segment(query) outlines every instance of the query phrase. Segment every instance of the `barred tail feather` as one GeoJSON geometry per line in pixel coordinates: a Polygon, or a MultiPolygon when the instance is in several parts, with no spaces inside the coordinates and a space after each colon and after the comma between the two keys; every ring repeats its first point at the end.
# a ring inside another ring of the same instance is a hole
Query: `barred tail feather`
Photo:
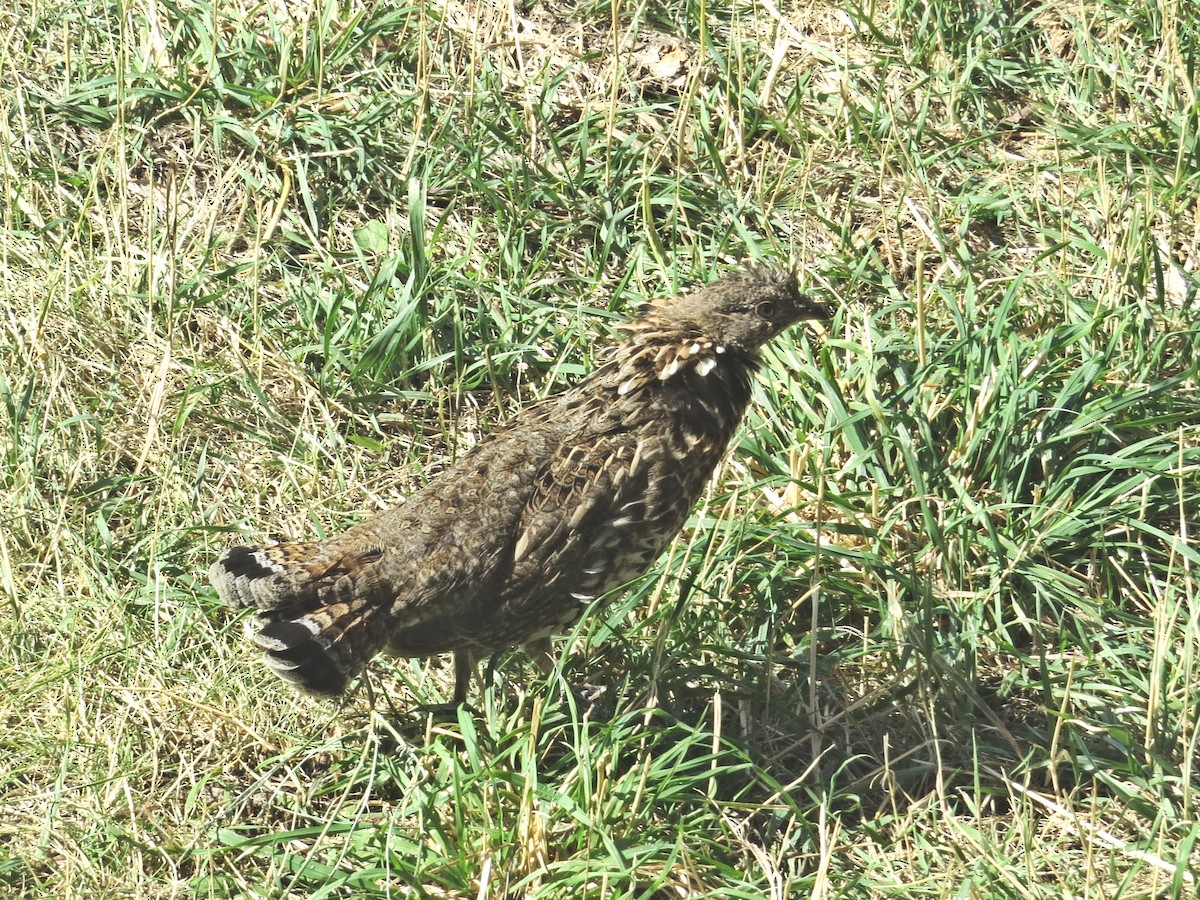
{"type": "Polygon", "coordinates": [[[266,610],[318,604],[317,585],[312,566],[320,558],[322,547],[319,542],[276,543],[268,546],[243,545],[234,546],[225,551],[209,570],[209,577],[222,601],[230,606],[256,608],[266,610]]]}
{"type": "Polygon", "coordinates": [[[334,696],[343,693],[351,681],[381,649],[386,639],[387,629],[381,620],[387,616],[387,610],[376,604],[360,602],[352,604],[336,604],[294,617],[261,617],[253,640],[265,653],[267,664],[278,677],[306,691],[319,695],[334,696]]]}
{"type": "Polygon", "coordinates": [[[370,579],[357,580],[382,553],[376,548],[345,555],[318,541],[258,546],[246,545],[228,548],[208,572],[221,600],[229,606],[258,609],[253,640],[265,653],[267,663],[279,678],[313,694],[339,695],[387,641],[388,599],[370,588],[370,579]]]}
{"type": "Polygon", "coordinates": [[[283,620],[264,623],[252,640],[266,652],[265,658],[268,665],[279,678],[313,694],[334,696],[344,692],[350,679],[345,662],[324,643],[314,629],[315,624],[309,617],[296,620],[283,620]]]}

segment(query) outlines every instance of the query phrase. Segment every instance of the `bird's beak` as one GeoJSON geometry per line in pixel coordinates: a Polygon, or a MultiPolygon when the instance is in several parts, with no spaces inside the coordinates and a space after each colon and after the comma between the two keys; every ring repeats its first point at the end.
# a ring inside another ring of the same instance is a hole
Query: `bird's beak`
{"type": "Polygon", "coordinates": [[[833,317],[833,311],[826,305],[821,303],[808,295],[801,295],[801,304],[800,319],[812,321],[827,321],[833,317]]]}
{"type": "Polygon", "coordinates": [[[795,297],[793,306],[794,316],[793,322],[804,322],[820,336],[825,336],[826,330],[822,324],[831,319],[833,314],[830,308],[809,296],[801,294],[795,297]]]}

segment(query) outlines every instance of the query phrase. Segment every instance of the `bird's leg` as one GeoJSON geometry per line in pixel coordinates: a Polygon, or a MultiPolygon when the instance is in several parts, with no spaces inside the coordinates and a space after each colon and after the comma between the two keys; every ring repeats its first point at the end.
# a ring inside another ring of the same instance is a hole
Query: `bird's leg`
{"type": "Polygon", "coordinates": [[[551,638],[547,636],[525,643],[522,648],[533,660],[545,677],[554,671],[555,659],[551,638]]]}
{"type": "MultiPolygon", "coordinates": [[[[550,637],[544,637],[524,644],[523,649],[533,660],[544,676],[549,676],[555,669],[556,657],[550,637]]],[[[569,684],[569,689],[579,709],[590,715],[600,699],[607,691],[607,686],[588,684],[569,684]]]]}
{"type": "Polygon", "coordinates": [[[476,661],[472,653],[468,650],[455,650],[454,655],[455,683],[453,704],[457,707],[466,703],[472,681],[477,675],[476,661]]]}
{"type": "Polygon", "coordinates": [[[473,678],[476,674],[476,660],[470,650],[455,650],[453,654],[455,681],[453,700],[447,703],[438,703],[419,706],[417,709],[439,721],[447,720],[452,721],[457,719],[461,710],[464,709],[473,716],[479,715],[479,711],[466,702],[473,678]]]}

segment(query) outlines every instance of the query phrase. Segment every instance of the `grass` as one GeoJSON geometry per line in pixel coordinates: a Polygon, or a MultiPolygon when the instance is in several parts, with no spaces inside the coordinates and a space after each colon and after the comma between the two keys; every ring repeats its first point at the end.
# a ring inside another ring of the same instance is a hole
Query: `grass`
{"type": "Polygon", "coordinates": [[[1189,897],[1199,876],[1200,410],[1196,316],[1200,238],[1199,12],[1174,0],[1004,5],[936,0],[797,6],[742,2],[479,6],[335,0],[321,4],[19,2],[0,14],[0,501],[0,716],[0,884],[14,897],[1189,897]],[[270,678],[202,575],[222,546],[243,536],[317,537],[398,502],[520,405],[574,381],[637,302],[701,282],[740,259],[796,263],[808,288],[840,310],[823,337],[797,329],[771,346],[745,429],[690,525],[653,571],[563,641],[559,670],[546,679],[518,652],[501,656],[473,712],[438,720],[421,709],[449,696],[446,660],[380,660],[344,707],[298,697],[270,678]],[[583,682],[603,689],[590,709],[567,688],[583,682]]]}

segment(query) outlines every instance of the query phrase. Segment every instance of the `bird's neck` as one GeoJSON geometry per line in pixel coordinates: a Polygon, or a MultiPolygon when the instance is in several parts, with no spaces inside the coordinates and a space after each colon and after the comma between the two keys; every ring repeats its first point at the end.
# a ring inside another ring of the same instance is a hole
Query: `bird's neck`
{"type": "Polygon", "coordinates": [[[710,408],[715,416],[729,416],[739,421],[749,399],[751,380],[759,362],[758,354],[726,346],[701,334],[644,330],[634,332],[618,350],[616,356],[609,364],[612,369],[607,380],[618,400],[646,391],[657,393],[665,399],[674,397],[685,404],[692,398],[710,408]]]}

